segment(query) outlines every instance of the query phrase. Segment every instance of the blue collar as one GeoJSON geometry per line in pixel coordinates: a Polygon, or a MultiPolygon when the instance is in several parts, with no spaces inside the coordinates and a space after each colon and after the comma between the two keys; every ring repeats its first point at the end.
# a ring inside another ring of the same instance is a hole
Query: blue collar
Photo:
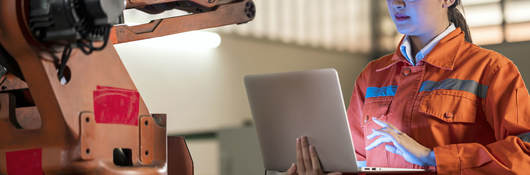
{"type": "Polygon", "coordinates": [[[447,29],[437,36],[418,52],[415,57],[412,57],[411,48],[412,50],[411,43],[411,42],[408,36],[405,36],[401,45],[400,46],[400,50],[402,54],[412,65],[416,66],[416,64],[425,58],[438,43],[441,40],[456,29],[455,25],[452,22],[451,24],[447,29]]]}

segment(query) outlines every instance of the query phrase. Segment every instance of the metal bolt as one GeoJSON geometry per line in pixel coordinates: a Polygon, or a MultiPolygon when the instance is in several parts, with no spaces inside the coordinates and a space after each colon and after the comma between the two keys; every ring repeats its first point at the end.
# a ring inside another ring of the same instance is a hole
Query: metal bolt
{"type": "Polygon", "coordinates": [[[255,4],[251,1],[250,1],[246,3],[245,8],[245,12],[248,18],[252,18],[251,19],[255,17],[256,11],[255,4]]]}

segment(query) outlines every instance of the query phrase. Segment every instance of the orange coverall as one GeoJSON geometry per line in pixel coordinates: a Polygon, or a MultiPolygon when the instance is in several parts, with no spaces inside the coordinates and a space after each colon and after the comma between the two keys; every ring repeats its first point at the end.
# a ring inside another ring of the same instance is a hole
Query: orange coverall
{"type": "Polygon", "coordinates": [[[392,124],[421,144],[434,150],[437,165],[436,170],[438,174],[530,174],[530,144],[523,141],[516,136],[530,131],[530,99],[528,91],[516,66],[508,59],[499,53],[482,48],[465,41],[464,33],[458,28],[440,41],[429,54],[416,66],[412,66],[404,57],[398,49],[393,54],[385,56],[369,63],[357,79],[348,110],[349,122],[358,160],[366,160],[369,167],[424,168],[407,162],[400,156],[386,151],[383,144],[367,152],[364,147],[371,143],[365,138],[372,130],[381,128],[369,118],[373,117],[392,124]]]}

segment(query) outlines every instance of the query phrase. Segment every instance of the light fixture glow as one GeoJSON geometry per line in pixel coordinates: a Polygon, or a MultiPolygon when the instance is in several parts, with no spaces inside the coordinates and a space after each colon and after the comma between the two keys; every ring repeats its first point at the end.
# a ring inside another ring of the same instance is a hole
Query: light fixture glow
{"type": "Polygon", "coordinates": [[[214,49],[219,47],[221,43],[221,38],[219,34],[214,32],[204,31],[190,31],[192,32],[187,32],[160,37],[143,40],[131,42],[130,44],[140,45],[140,46],[149,48],[166,49],[182,51],[200,51],[205,50],[214,49]]]}

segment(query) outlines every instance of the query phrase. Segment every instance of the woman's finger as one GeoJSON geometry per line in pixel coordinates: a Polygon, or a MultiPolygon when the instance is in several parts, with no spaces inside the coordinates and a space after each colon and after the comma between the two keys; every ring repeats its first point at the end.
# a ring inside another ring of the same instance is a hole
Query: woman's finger
{"type": "Polygon", "coordinates": [[[303,158],[302,149],[301,138],[297,138],[296,141],[296,150],[297,160],[296,164],[297,168],[296,167],[298,174],[303,174],[301,173],[305,172],[305,168],[303,158]]]}
{"type": "Polygon", "coordinates": [[[390,152],[395,154],[400,155],[402,156],[401,151],[394,146],[392,145],[385,145],[385,149],[390,152]]]}
{"type": "Polygon", "coordinates": [[[377,124],[382,127],[388,127],[388,124],[375,118],[376,117],[372,117],[372,120],[377,124]]]}
{"type": "Polygon", "coordinates": [[[400,138],[397,133],[393,132],[392,129],[388,128],[382,128],[379,130],[374,130],[374,132],[375,132],[390,139],[393,144],[398,148],[401,146],[400,140],[397,139],[400,138]]]}
{"type": "Polygon", "coordinates": [[[393,125],[389,123],[386,124],[398,134],[401,134],[402,133],[398,128],[393,125]]]}
{"type": "Polygon", "coordinates": [[[296,168],[297,170],[296,165],[295,163],[292,163],[291,167],[288,169],[287,174],[290,175],[297,175],[297,173],[296,170],[297,172],[296,168]]]}
{"type": "Polygon", "coordinates": [[[378,146],[383,143],[393,142],[392,141],[392,139],[387,136],[382,136],[384,137],[381,137],[377,139],[365,148],[366,150],[370,150],[378,146]]]}
{"type": "Polygon", "coordinates": [[[372,129],[373,133],[375,133],[377,135],[384,136],[388,137],[393,138],[393,136],[388,130],[390,129],[386,128],[382,128],[378,130],[372,129]]]}
{"type": "Polygon", "coordinates": [[[303,162],[305,170],[305,171],[303,172],[312,170],[311,155],[310,157],[309,149],[309,145],[307,136],[303,136],[302,139],[302,152],[303,162]]]}
{"type": "Polygon", "coordinates": [[[310,152],[312,163],[313,170],[316,170],[317,172],[321,172],[322,170],[320,165],[320,161],[318,155],[314,146],[312,144],[310,147],[310,152]]]}
{"type": "Polygon", "coordinates": [[[399,139],[401,134],[390,128],[382,128],[379,130],[374,131],[376,132],[389,137],[392,138],[393,143],[395,144],[399,144],[399,140],[396,139],[399,139]]]}
{"type": "Polygon", "coordinates": [[[380,126],[384,128],[389,128],[393,131],[398,134],[401,134],[402,132],[394,126],[392,124],[379,120],[375,118],[372,118],[373,121],[380,126]]]}
{"type": "Polygon", "coordinates": [[[372,133],[366,137],[368,138],[366,139],[370,140],[378,136],[379,136],[383,135],[379,132],[376,132],[376,130],[372,129],[372,133]]]}

